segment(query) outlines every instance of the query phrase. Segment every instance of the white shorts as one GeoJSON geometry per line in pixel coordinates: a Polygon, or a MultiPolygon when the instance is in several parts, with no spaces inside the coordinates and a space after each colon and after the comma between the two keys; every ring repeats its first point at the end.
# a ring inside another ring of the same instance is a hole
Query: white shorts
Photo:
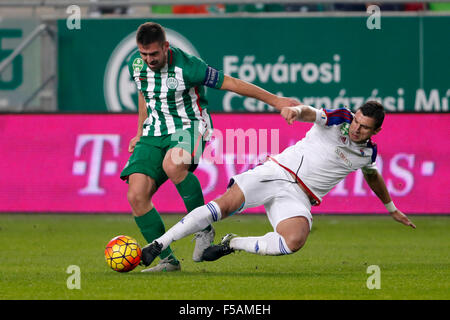
{"type": "Polygon", "coordinates": [[[265,163],[245,172],[232,177],[243,193],[245,198],[244,206],[238,211],[241,212],[248,208],[264,205],[269,220],[275,231],[278,223],[285,219],[297,216],[302,216],[308,219],[310,230],[312,226],[311,203],[307,196],[294,181],[293,177],[285,170],[273,161],[266,161],[265,163]]]}

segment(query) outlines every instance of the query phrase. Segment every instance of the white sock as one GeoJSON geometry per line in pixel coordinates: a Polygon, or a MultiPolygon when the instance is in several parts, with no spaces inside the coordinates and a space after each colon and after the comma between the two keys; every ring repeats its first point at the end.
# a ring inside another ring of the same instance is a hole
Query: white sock
{"type": "Polygon", "coordinates": [[[189,235],[202,230],[209,226],[212,223],[221,220],[221,212],[219,206],[214,202],[212,201],[207,204],[203,206],[197,208],[192,211],[183,218],[163,235],[159,238],[154,240],[163,245],[162,251],[168,247],[172,242],[183,238],[189,235]]]}
{"type": "Polygon", "coordinates": [[[270,232],[260,237],[237,237],[233,238],[230,242],[230,247],[236,250],[242,250],[251,253],[262,255],[270,255],[274,256],[281,255],[291,254],[292,252],[287,245],[284,238],[279,234],[275,232],[270,232]]]}

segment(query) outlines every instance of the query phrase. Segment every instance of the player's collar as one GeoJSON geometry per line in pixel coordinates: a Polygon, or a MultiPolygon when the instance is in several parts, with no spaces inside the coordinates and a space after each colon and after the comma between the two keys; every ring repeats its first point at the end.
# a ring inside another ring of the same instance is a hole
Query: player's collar
{"type": "Polygon", "coordinates": [[[350,140],[352,144],[358,147],[368,147],[370,143],[371,145],[371,140],[370,138],[362,142],[354,142],[351,140],[350,140]]]}
{"type": "Polygon", "coordinates": [[[169,47],[168,52],[168,62],[167,60],[168,65],[172,65],[173,61],[173,53],[172,48],[169,47]]]}

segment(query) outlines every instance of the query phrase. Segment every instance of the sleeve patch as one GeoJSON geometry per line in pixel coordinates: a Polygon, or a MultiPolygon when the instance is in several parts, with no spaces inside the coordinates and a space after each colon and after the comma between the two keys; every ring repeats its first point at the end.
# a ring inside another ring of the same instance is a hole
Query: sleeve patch
{"type": "Polygon", "coordinates": [[[325,109],[318,110],[314,109],[316,112],[316,118],[315,123],[321,126],[325,126],[327,122],[327,117],[325,111],[325,109]]]}
{"type": "Polygon", "coordinates": [[[332,110],[328,109],[324,109],[324,111],[327,117],[327,120],[326,125],[330,126],[333,125],[337,125],[341,124],[345,122],[350,124],[352,122],[353,118],[353,117],[352,113],[348,110],[344,108],[338,108],[340,109],[332,110]]]}
{"type": "Polygon", "coordinates": [[[216,88],[219,81],[219,71],[209,66],[208,66],[206,70],[205,77],[203,84],[204,85],[211,88],[216,88]]]}

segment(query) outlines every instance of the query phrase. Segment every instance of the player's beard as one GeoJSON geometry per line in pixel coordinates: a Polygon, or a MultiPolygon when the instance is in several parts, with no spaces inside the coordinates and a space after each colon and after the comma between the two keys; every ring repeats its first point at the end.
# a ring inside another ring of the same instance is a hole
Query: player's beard
{"type": "Polygon", "coordinates": [[[355,143],[365,143],[371,137],[369,136],[364,136],[361,134],[360,134],[353,132],[351,132],[350,130],[349,135],[350,140],[354,142],[355,143]]]}
{"type": "Polygon", "coordinates": [[[350,138],[352,141],[357,143],[360,142],[360,135],[359,135],[355,133],[350,131],[349,134],[350,138]]]}
{"type": "Polygon", "coordinates": [[[162,59],[163,60],[157,61],[155,61],[157,62],[149,65],[149,66],[152,71],[159,71],[166,65],[167,59],[167,52],[162,59]]]}

